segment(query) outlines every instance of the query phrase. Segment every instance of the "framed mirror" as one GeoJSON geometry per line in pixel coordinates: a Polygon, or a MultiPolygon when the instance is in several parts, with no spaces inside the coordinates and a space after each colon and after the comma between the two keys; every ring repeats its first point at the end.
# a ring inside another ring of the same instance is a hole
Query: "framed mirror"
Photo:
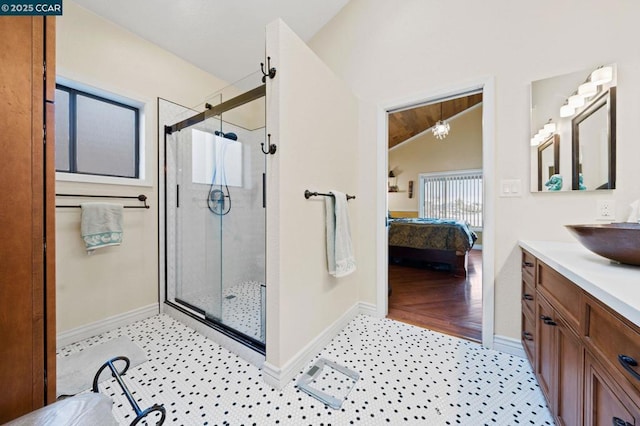
{"type": "Polygon", "coordinates": [[[572,119],[572,190],[607,189],[614,189],[616,172],[615,161],[616,110],[616,87],[614,86],[601,94],[585,109],[572,119]]]}
{"type": "Polygon", "coordinates": [[[617,73],[616,64],[610,64],[531,82],[531,131],[530,148],[531,192],[554,192],[580,190],[615,189],[616,153],[616,93],[617,73]]]}
{"type": "Polygon", "coordinates": [[[560,175],[559,156],[559,136],[554,134],[538,146],[538,156],[537,160],[538,172],[538,191],[551,191],[558,190],[562,187],[562,183],[560,179],[550,179],[555,175],[560,175]]]}

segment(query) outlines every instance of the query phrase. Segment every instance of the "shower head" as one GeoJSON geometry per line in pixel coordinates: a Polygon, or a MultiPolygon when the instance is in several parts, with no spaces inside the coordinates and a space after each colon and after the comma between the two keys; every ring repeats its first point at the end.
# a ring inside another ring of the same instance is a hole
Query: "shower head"
{"type": "Polygon", "coordinates": [[[237,141],[238,138],[236,134],[232,132],[224,133],[220,131],[216,131],[213,133],[217,136],[220,136],[224,138],[232,140],[237,141]]]}

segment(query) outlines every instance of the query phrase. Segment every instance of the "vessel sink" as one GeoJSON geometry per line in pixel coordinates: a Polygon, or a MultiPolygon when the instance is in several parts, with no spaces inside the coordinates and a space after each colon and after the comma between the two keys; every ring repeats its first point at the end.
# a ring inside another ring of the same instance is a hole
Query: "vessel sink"
{"type": "Polygon", "coordinates": [[[640,224],[634,223],[609,223],[611,224],[575,225],[565,225],[581,244],[591,251],[606,258],[622,263],[640,266],[640,224]]]}

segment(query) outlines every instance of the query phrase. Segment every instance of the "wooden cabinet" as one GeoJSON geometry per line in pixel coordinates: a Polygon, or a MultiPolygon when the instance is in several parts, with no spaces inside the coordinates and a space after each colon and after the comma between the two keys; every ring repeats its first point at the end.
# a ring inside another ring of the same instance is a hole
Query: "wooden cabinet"
{"type": "Polygon", "coordinates": [[[538,294],[536,314],[537,319],[536,330],[537,341],[535,371],[538,382],[547,400],[550,410],[555,414],[557,425],[581,425],[581,418],[582,400],[580,396],[582,391],[582,381],[583,347],[577,334],[570,328],[568,323],[559,313],[542,295],[538,294]]]}
{"type": "Polygon", "coordinates": [[[0,21],[0,116],[2,163],[0,170],[0,228],[3,234],[0,249],[0,378],[4,391],[0,399],[0,424],[55,400],[55,317],[54,162],[53,99],[55,88],[55,17],[1,16],[0,21]]]}
{"type": "Polygon", "coordinates": [[[640,330],[635,326],[540,260],[523,250],[522,289],[523,346],[536,375],[537,380],[558,425],[596,425],[619,426],[640,425],[640,371],[637,366],[640,355],[640,330]],[[530,300],[534,302],[535,309],[534,320],[532,325],[530,300]],[[531,340],[526,338],[531,333],[535,337],[531,340]],[[524,297],[534,291],[532,297],[524,297]]]}
{"type": "Polygon", "coordinates": [[[607,373],[607,369],[595,360],[592,356],[587,353],[585,363],[585,391],[584,395],[585,405],[585,415],[584,422],[585,426],[619,426],[640,425],[640,410],[630,397],[621,389],[614,379],[607,373]]]}
{"type": "Polygon", "coordinates": [[[535,299],[535,264],[536,258],[527,252],[523,251],[522,254],[522,339],[524,350],[532,366],[535,364],[535,342],[536,338],[535,333],[535,312],[536,308],[535,299]]]}

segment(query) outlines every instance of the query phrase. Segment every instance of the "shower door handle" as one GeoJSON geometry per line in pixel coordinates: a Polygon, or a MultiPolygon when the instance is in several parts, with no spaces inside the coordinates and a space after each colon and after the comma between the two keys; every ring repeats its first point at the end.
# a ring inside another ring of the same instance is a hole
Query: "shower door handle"
{"type": "Polygon", "coordinates": [[[266,173],[263,173],[262,176],[262,207],[265,208],[266,208],[266,173]]]}

